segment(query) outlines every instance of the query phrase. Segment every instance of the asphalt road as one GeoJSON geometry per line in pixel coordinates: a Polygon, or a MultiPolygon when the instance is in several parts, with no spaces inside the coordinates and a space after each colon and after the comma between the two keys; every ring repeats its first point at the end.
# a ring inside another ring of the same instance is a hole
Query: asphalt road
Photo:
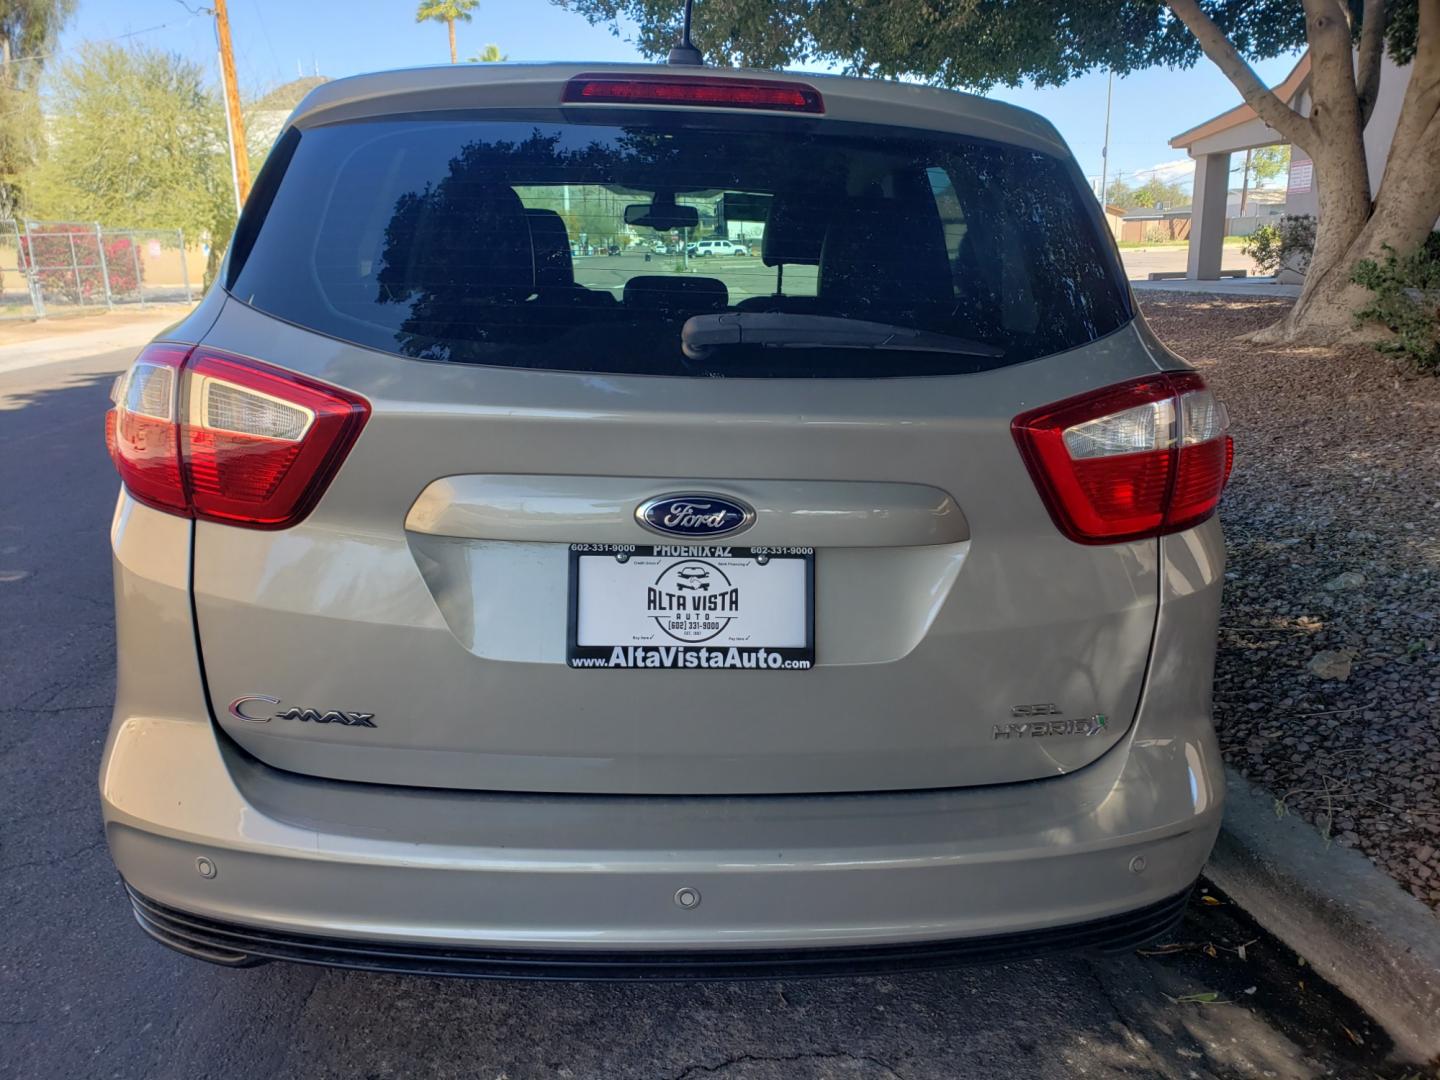
{"type": "Polygon", "coordinates": [[[149,941],[133,923],[99,825],[95,780],[113,691],[112,605],[107,530],[117,484],[101,442],[109,377],[130,358],[130,350],[0,374],[0,911],[0,1077],[411,1077],[798,1080],[810,1078],[1400,1076],[1375,1064],[1386,1052],[1384,1037],[1229,904],[1196,904],[1177,941],[1190,946],[1164,955],[1050,959],[938,973],[814,981],[646,985],[484,983],[338,973],[284,964],[233,972],[192,961],[149,941]]]}

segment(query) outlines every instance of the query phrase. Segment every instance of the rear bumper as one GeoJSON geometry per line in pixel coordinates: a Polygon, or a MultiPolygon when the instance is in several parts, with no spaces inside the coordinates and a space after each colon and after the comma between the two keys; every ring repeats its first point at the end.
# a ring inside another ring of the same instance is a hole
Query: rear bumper
{"type": "Polygon", "coordinates": [[[221,965],[240,967],[276,960],[361,970],[472,978],[671,981],[693,979],[785,978],[884,973],[987,963],[1081,949],[1128,950],[1167,934],[1182,919],[1189,891],[1133,911],[1063,927],[944,941],[868,947],[834,947],[799,950],[623,951],[600,952],[492,950],[334,938],[259,929],[177,911],[132,891],[128,891],[138,924],[155,940],[187,955],[221,965]]]}
{"type": "Polygon", "coordinates": [[[548,971],[568,976],[624,953],[715,953],[719,969],[737,970],[733,952],[760,949],[770,967],[799,963],[774,956],[776,950],[862,950],[815,958],[817,967],[866,966],[872,949],[890,950],[882,965],[918,951],[943,959],[1117,941],[1164,930],[1163,907],[1197,878],[1219,829],[1221,773],[1211,737],[1128,744],[1077,775],[995,788],[901,794],[761,798],[561,797],[418,791],[302,778],[261,765],[224,741],[208,721],[131,718],[119,723],[104,763],[102,798],[111,853],[128,886],[151,903],[143,924],[167,943],[241,955],[380,966],[353,953],[359,944],[406,946],[383,966],[511,974],[552,963],[555,953],[584,954],[548,971]],[[188,918],[199,928],[186,939],[175,920],[188,918]],[[680,904],[688,889],[700,902],[680,904]]]}
{"type": "Polygon", "coordinates": [[[1049,779],[992,787],[860,795],[724,796],[563,796],[446,791],[337,782],[282,772],[247,756],[218,731],[207,711],[189,609],[185,560],[189,523],[159,514],[139,514],[123,499],[115,522],[135,540],[117,551],[119,673],[116,709],[99,777],[102,810],[113,861],[142,904],[142,925],[168,943],[233,963],[260,956],[411,969],[512,975],[535,969],[566,978],[592,968],[665,971],[667,953],[716,973],[739,971],[741,951],[782,970],[856,968],[923,954],[944,959],[1134,939],[1163,931],[1173,903],[1197,878],[1218,833],[1225,782],[1208,709],[1219,542],[1218,528],[1181,534],[1167,564],[1150,674],[1137,717],[1122,741],[1087,768],[1049,779]]]}

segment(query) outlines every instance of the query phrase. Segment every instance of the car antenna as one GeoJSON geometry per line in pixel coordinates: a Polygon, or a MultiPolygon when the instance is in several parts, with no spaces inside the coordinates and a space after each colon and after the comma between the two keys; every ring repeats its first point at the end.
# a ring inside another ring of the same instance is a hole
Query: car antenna
{"type": "Polygon", "coordinates": [[[691,40],[691,29],[693,0],[685,0],[683,10],[683,21],[680,41],[672,47],[667,58],[667,64],[676,65],[703,66],[704,62],[701,53],[691,40]]]}

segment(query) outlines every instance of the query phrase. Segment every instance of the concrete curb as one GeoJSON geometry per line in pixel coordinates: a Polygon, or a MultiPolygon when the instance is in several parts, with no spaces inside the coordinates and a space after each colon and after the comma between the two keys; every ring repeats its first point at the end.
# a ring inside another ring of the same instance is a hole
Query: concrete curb
{"type": "Polygon", "coordinates": [[[1204,874],[1269,931],[1294,950],[1321,975],[1367,1011],[1395,1040],[1397,1056],[1428,1064],[1440,1057],[1440,919],[1357,851],[1326,842],[1314,828],[1294,816],[1276,817],[1273,797],[1227,768],[1228,799],[1222,831],[1204,874]]]}

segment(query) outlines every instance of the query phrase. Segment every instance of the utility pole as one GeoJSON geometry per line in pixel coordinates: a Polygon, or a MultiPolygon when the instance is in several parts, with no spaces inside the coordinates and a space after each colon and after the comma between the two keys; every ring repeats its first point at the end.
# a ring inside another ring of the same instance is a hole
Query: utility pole
{"type": "Polygon", "coordinates": [[[1107,73],[1107,95],[1104,139],[1102,149],[1102,170],[1099,196],[1103,207],[1107,202],[1108,154],[1108,149],[1110,136],[1111,108],[1113,85],[1113,69],[1107,73]]]}
{"type": "Polygon", "coordinates": [[[226,106],[227,132],[229,137],[233,179],[236,194],[237,214],[241,208],[250,190],[250,177],[244,125],[234,61],[227,8],[227,0],[214,0],[214,14],[223,88],[226,106]]]}
{"type": "Polygon", "coordinates": [[[1252,162],[1253,149],[1247,149],[1243,170],[1242,185],[1238,216],[1243,218],[1245,216],[1252,162]]]}

